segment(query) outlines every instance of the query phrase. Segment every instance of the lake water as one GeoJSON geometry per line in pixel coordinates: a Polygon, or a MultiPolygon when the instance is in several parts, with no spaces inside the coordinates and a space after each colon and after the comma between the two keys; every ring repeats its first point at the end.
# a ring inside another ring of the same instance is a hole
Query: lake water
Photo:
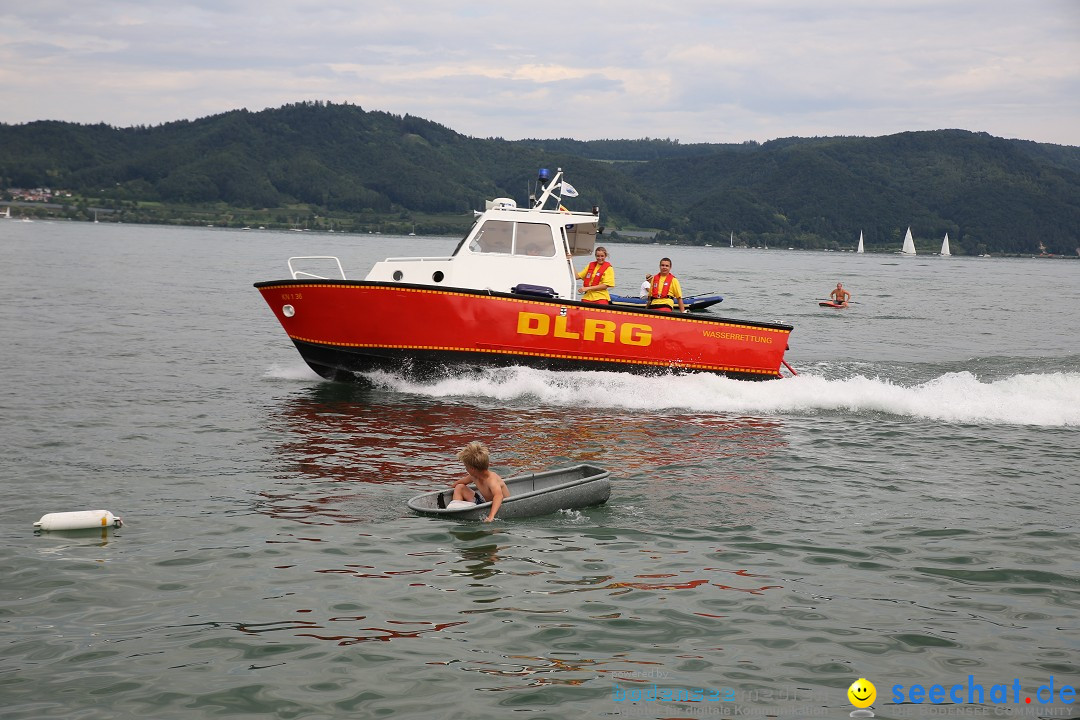
{"type": "Polygon", "coordinates": [[[704,375],[661,377],[507,369],[420,383],[374,374],[365,387],[322,382],[308,370],[251,283],[284,277],[288,255],[338,254],[351,278],[385,255],[446,255],[457,240],[0,221],[4,254],[0,407],[3,422],[0,699],[4,718],[502,718],[767,716],[843,718],[853,709],[846,690],[860,676],[877,685],[874,713],[882,719],[957,714],[1075,718],[1080,712],[1060,691],[1080,676],[1080,262],[608,245],[622,291],[632,292],[665,254],[688,292],[724,294],[713,314],[794,324],[788,360],[800,376],[757,384],[704,375]],[[528,520],[460,524],[410,516],[404,501],[462,474],[454,453],[472,438],[487,441],[503,474],[587,461],[611,470],[614,493],[605,507],[528,520]],[[126,520],[120,530],[35,534],[32,525],[43,513],[106,507],[126,520]],[[915,687],[961,685],[961,700],[914,704],[915,687]],[[858,304],[841,312],[816,306],[842,280],[858,304]]]}

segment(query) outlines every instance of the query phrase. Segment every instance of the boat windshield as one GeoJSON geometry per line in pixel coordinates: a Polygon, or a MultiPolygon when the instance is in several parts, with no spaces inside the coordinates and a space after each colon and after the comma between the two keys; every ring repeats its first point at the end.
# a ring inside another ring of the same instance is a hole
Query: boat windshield
{"type": "Polygon", "coordinates": [[[522,255],[550,257],[555,255],[554,239],[549,226],[543,224],[529,223],[517,223],[515,243],[515,254],[522,255]]]}
{"type": "Polygon", "coordinates": [[[549,257],[555,256],[556,251],[551,228],[545,224],[490,219],[485,221],[470,243],[469,248],[473,253],[527,255],[549,257]]]}

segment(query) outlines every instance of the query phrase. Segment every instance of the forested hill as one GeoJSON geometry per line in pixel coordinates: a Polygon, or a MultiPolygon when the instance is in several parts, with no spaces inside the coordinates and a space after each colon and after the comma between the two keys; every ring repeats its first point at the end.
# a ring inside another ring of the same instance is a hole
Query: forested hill
{"type": "Polygon", "coordinates": [[[0,126],[0,187],[61,187],[104,207],[130,209],[163,203],[181,207],[284,208],[366,222],[387,217],[408,220],[415,214],[442,214],[464,224],[485,199],[504,195],[523,201],[538,167],[563,168],[581,196],[566,203],[580,209],[600,204],[607,227],[659,229],[666,241],[720,244],[734,233],[741,243],[815,247],[851,247],[861,229],[870,248],[895,249],[909,224],[921,250],[933,250],[948,231],[954,252],[1041,252],[1072,254],[1080,243],[1080,148],[1004,139],[958,130],[904,133],[883,137],[788,138],[760,144],[683,144],[671,139],[580,141],[569,139],[508,141],[467,137],[427,119],[364,110],[354,105],[302,103],[258,112],[240,111],[152,127],[119,128],[48,121],[0,126]]]}
{"type": "Polygon", "coordinates": [[[734,233],[781,243],[800,238],[812,244],[812,238],[846,238],[849,246],[862,230],[871,242],[899,248],[908,225],[918,238],[930,238],[919,250],[937,250],[944,233],[949,232],[954,253],[959,243],[962,252],[1040,252],[1040,241],[1048,252],[1072,254],[1080,244],[1080,149],[1045,146],[955,130],[904,133],[880,138],[833,138],[765,143],[756,152],[726,151],[695,158],[661,160],[629,167],[628,172],[643,185],[660,189],[665,197],[676,198],[685,215],[672,223],[674,234],[697,234],[714,242],[734,233]]]}

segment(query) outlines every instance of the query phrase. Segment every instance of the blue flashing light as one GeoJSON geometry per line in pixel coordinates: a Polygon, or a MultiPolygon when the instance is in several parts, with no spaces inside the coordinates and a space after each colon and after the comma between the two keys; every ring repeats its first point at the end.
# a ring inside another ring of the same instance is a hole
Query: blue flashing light
{"type": "Polygon", "coordinates": [[[538,173],[538,180],[544,184],[550,177],[550,171],[546,168],[541,168],[538,173]]]}

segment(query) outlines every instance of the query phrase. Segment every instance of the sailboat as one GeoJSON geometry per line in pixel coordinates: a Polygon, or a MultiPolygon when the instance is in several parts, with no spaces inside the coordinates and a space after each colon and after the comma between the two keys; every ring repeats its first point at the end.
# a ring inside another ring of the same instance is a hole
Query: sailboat
{"type": "Polygon", "coordinates": [[[863,233],[864,232],[860,231],[860,235],[856,252],[858,254],[864,254],[864,242],[863,233]]]}
{"type": "Polygon", "coordinates": [[[913,256],[917,254],[914,244],[910,226],[907,229],[902,248],[900,254],[913,256]]]}
{"type": "Polygon", "coordinates": [[[729,241],[729,247],[733,248],[734,246],[734,234],[732,230],[729,241]]]}
{"type": "Polygon", "coordinates": [[[948,234],[946,233],[944,237],[943,243],[941,247],[940,256],[951,256],[948,234]]]}

